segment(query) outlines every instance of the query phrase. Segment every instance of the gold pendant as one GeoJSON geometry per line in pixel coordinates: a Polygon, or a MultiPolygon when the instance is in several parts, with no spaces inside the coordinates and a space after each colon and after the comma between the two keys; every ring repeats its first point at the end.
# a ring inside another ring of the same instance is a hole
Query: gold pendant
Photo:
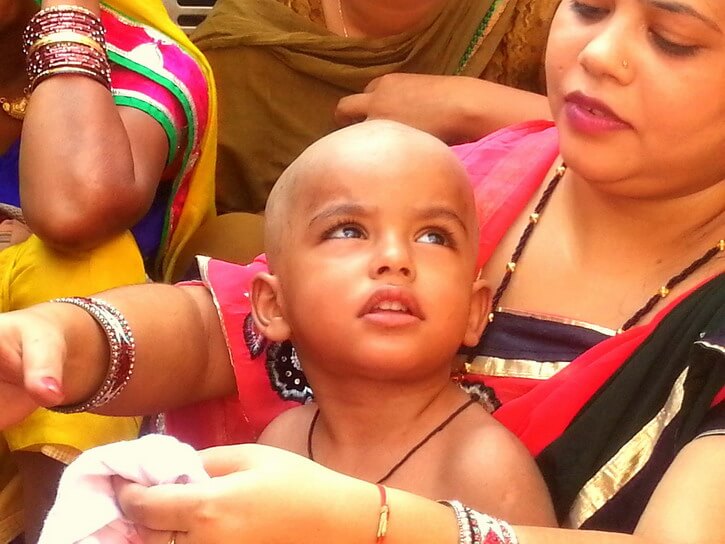
{"type": "Polygon", "coordinates": [[[29,101],[27,96],[22,96],[21,98],[11,101],[0,97],[0,103],[4,112],[12,118],[21,121],[25,118],[26,111],[29,101]]]}

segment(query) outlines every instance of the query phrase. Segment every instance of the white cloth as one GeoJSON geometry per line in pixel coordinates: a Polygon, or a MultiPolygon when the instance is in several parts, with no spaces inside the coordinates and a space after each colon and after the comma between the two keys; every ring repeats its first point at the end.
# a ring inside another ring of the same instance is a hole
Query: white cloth
{"type": "Polygon", "coordinates": [[[135,544],[141,542],[134,525],[124,518],[116,503],[112,483],[113,474],[147,486],[166,483],[199,482],[209,478],[203,467],[200,456],[191,446],[182,443],[172,437],[160,435],[149,435],[137,440],[120,442],[91,449],[83,453],[67,467],[61,479],[55,504],[49,512],[38,544],[135,544]]]}

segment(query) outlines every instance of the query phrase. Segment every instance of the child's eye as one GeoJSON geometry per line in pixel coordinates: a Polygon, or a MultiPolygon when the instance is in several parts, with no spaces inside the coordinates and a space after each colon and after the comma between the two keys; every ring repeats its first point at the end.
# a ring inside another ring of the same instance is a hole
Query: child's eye
{"type": "Polygon", "coordinates": [[[365,234],[361,228],[355,225],[345,224],[334,227],[325,233],[325,238],[334,239],[355,239],[364,238],[365,234]]]}
{"type": "Polygon", "coordinates": [[[431,231],[427,231],[420,235],[415,241],[428,244],[442,245],[447,246],[452,246],[450,235],[437,231],[433,230],[431,231]]]}
{"type": "Polygon", "coordinates": [[[602,19],[607,15],[608,11],[607,9],[587,4],[577,0],[572,0],[570,4],[572,9],[581,19],[589,21],[597,21],[602,19]]]}

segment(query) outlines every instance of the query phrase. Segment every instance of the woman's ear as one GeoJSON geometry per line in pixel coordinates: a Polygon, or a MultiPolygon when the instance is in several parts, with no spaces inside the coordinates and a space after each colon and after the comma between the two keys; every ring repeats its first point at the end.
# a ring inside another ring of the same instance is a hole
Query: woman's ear
{"type": "Polygon", "coordinates": [[[252,281],[251,295],[252,314],[256,325],[260,332],[270,341],[279,342],[289,339],[291,331],[283,312],[283,302],[278,277],[268,273],[258,273],[252,281]]]}
{"type": "Polygon", "coordinates": [[[488,317],[491,310],[491,292],[486,281],[482,279],[478,279],[473,283],[472,290],[471,301],[469,313],[468,324],[463,340],[465,346],[472,347],[477,345],[488,321],[488,317]]]}

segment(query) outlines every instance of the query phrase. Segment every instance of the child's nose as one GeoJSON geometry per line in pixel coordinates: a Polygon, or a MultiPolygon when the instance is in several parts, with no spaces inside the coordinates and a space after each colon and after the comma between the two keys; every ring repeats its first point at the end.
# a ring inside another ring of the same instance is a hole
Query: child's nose
{"type": "Polygon", "coordinates": [[[395,276],[400,276],[408,280],[414,279],[415,275],[415,268],[410,249],[403,241],[392,237],[381,242],[377,254],[373,261],[371,271],[374,277],[379,277],[388,275],[395,276]]]}

